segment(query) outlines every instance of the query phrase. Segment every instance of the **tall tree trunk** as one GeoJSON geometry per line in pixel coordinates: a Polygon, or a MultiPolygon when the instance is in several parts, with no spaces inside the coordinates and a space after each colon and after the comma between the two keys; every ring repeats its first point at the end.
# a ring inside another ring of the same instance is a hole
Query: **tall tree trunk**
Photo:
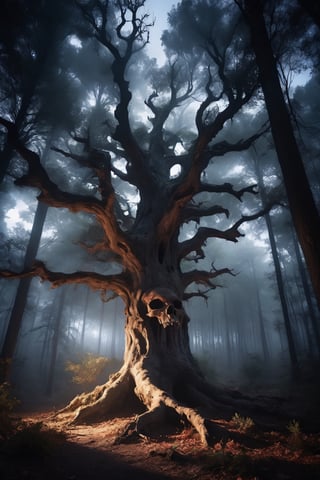
{"type": "Polygon", "coordinates": [[[294,375],[297,373],[298,365],[298,360],[297,355],[291,323],[285,292],[283,277],[275,239],[271,220],[270,215],[267,213],[265,217],[268,231],[269,239],[271,247],[272,255],[275,268],[276,278],[279,295],[279,297],[281,304],[286,334],[288,345],[291,364],[294,375]]]}
{"type": "MultiPolygon", "coordinates": [[[[234,362],[234,358],[235,350],[234,343],[232,347],[231,345],[231,341],[230,322],[230,317],[228,313],[228,304],[227,300],[226,295],[227,294],[223,293],[223,304],[225,320],[225,332],[226,350],[227,364],[228,368],[231,368],[234,362]]],[[[236,345],[236,349],[238,350],[238,345],[236,345]]]]}
{"type": "Polygon", "coordinates": [[[47,378],[48,360],[48,354],[50,346],[50,339],[52,326],[54,319],[53,320],[53,315],[52,308],[50,308],[50,313],[45,316],[46,324],[44,325],[45,329],[45,332],[42,344],[40,357],[39,360],[39,370],[41,378],[45,378],[43,383],[45,384],[47,378]]]}
{"type": "MultiPolygon", "coordinates": [[[[279,296],[285,328],[293,376],[295,376],[298,372],[298,360],[290,318],[286,297],[282,272],[274,233],[270,215],[267,211],[265,218],[271,250],[274,265],[279,296]]],[[[254,162],[258,180],[259,190],[263,206],[267,205],[267,200],[263,182],[263,179],[260,166],[258,161],[254,158],[254,162]]]]}
{"type": "Polygon", "coordinates": [[[102,301],[101,304],[100,316],[99,321],[98,343],[97,350],[97,354],[100,355],[101,353],[102,334],[103,330],[103,326],[105,319],[105,302],[102,301]]]}
{"type": "Polygon", "coordinates": [[[85,348],[84,349],[85,337],[85,331],[88,309],[89,303],[89,299],[90,289],[87,285],[85,288],[86,292],[85,295],[85,299],[83,311],[83,318],[81,331],[81,335],[80,344],[82,352],[84,352],[85,348]]]}
{"type": "Polygon", "coordinates": [[[317,300],[320,309],[320,219],[310,187],[297,143],[295,137],[279,79],[276,62],[268,36],[264,19],[262,3],[260,0],[244,0],[245,14],[250,28],[253,48],[255,53],[260,75],[260,79],[270,121],[272,133],[278,158],[282,171],[290,209],[298,238],[304,254],[317,300]]]}
{"type": "Polygon", "coordinates": [[[258,321],[260,337],[264,361],[267,362],[270,360],[270,355],[264,323],[264,318],[263,311],[261,303],[261,299],[258,287],[258,284],[253,260],[251,260],[251,270],[254,282],[254,287],[256,295],[257,306],[258,312],[258,321]]]}
{"type": "MultiPolygon", "coordinates": [[[[2,349],[0,358],[3,362],[3,371],[1,380],[8,380],[10,372],[10,368],[9,366],[14,354],[21,326],[30,286],[32,279],[33,278],[29,277],[20,280],[16,294],[2,349]]],[[[35,213],[34,220],[29,242],[27,247],[24,264],[24,269],[30,269],[35,259],[39,244],[48,208],[48,206],[39,201],[35,213]]]]}
{"type": "Polygon", "coordinates": [[[59,293],[58,306],[54,308],[56,310],[54,315],[55,319],[53,323],[53,333],[51,345],[51,351],[47,381],[46,392],[47,396],[51,396],[53,388],[55,371],[58,352],[58,348],[61,337],[61,327],[62,315],[66,294],[66,286],[59,293]]]}

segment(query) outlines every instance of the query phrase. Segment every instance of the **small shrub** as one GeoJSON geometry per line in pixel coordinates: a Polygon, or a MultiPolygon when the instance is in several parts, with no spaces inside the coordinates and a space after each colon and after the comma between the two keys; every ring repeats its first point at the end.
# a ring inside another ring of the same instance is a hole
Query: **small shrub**
{"type": "Polygon", "coordinates": [[[303,448],[304,444],[303,436],[299,422],[293,419],[287,426],[288,431],[290,432],[289,439],[289,446],[295,449],[299,449],[303,448]]]}
{"type": "Polygon", "coordinates": [[[107,364],[111,361],[107,358],[102,356],[96,356],[88,352],[79,362],[73,362],[69,361],[66,365],[66,371],[73,373],[72,382],[79,385],[89,386],[96,383],[101,375],[105,371],[107,364]]]}
{"type": "Polygon", "coordinates": [[[301,430],[299,422],[295,420],[291,420],[293,421],[290,421],[287,427],[287,428],[292,435],[297,436],[301,434],[301,430]]]}
{"type": "Polygon", "coordinates": [[[254,425],[254,421],[249,417],[241,417],[239,413],[235,413],[233,417],[232,418],[232,422],[235,427],[241,432],[247,432],[253,429],[254,425]]]}
{"type": "Polygon", "coordinates": [[[15,408],[19,403],[17,399],[12,396],[11,387],[7,382],[0,384],[0,438],[7,439],[15,430],[17,421],[13,418],[12,414],[15,408]]]}

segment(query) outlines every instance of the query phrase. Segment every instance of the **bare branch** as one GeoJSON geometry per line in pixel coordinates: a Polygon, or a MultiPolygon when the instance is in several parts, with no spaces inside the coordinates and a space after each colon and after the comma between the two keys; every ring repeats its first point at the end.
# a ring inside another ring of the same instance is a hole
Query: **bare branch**
{"type": "Polygon", "coordinates": [[[124,273],[113,275],[103,275],[93,272],[80,271],[72,273],[54,272],[47,269],[44,263],[40,261],[36,261],[31,269],[25,270],[19,273],[7,270],[0,271],[0,277],[14,279],[19,279],[38,276],[44,281],[49,281],[53,288],[59,287],[66,284],[87,284],[93,289],[102,291],[111,290],[123,296],[129,290],[129,277],[124,273]]]}
{"type": "Polygon", "coordinates": [[[208,286],[213,289],[217,287],[211,280],[221,275],[228,274],[234,276],[233,272],[227,268],[223,268],[218,270],[214,269],[210,272],[202,270],[195,270],[187,272],[182,275],[182,281],[185,288],[192,283],[200,284],[208,286]]]}
{"type": "Polygon", "coordinates": [[[216,185],[205,183],[201,183],[201,185],[199,189],[199,192],[222,193],[227,193],[235,197],[239,200],[242,201],[242,196],[246,193],[250,193],[256,195],[258,194],[257,188],[257,184],[251,185],[243,188],[239,190],[235,190],[232,184],[228,183],[225,183],[221,185],[216,185]]]}
{"type": "Polygon", "coordinates": [[[217,287],[212,287],[203,291],[199,290],[197,291],[184,293],[183,298],[184,301],[187,301],[191,299],[192,298],[202,298],[206,301],[209,299],[208,295],[212,290],[216,288],[217,287]]]}
{"type": "Polygon", "coordinates": [[[230,152],[238,152],[248,150],[253,143],[263,135],[271,129],[269,124],[264,126],[260,131],[246,139],[241,139],[235,143],[230,143],[226,141],[222,141],[215,144],[209,147],[206,151],[204,155],[206,158],[210,158],[218,156],[222,156],[230,152]]]}
{"type": "Polygon", "coordinates": [[[190,95],[193,90],[193,70],[188,69],[188,78],[183,77],[183,79],[179,78],[179,70],[182,68],[175,62],[169,66],[168,78],[169,76],[170,96],[168,101],[160,106],[155,104],[155,99],[158,98],[158,92],[154,91],[145,102],[155,116],[149,119],[153,126],[152,130],[150,133],[150,151],[161,151],[166,154],[169,153],[166,143],[163,137],[164,133],[164,125],[170,114],[173,110],[190,97],[190,95]],[[182,92],[180,87],[184,87],[182,92]]]}
{"type": "Polygon", "coordinates": [[[223,92],[218,96],[214,95],[211,89],[212,80],[212,76],[210,68],[210,66],[208,66],[208,79],[205,87],[206,95],[207,95],[205,99],[201,102],[200,106],[196,114],[196,125],[199,133],[204,129],[205,125],[205,123],[203,119],[204,113],[206,110],[213,102],[218,101],[222,98],[223,92]]]}
{"type": "Polygon", "coordinates": [[[146,184],[150,185],[152,179],[146,168],[144,168],[146,159],[132,133],[129,118],[128,108],[132,97],[128,82],[125,77],[126,68],[130,59],[135,52],[134,46],[136,42],[142,42],[142,49],[149,40],[143,41],[143,35],[147,32],[148,26],[145,24],[146,16],[139,18],[137,14],[139,9],[144,5],[144,1],[128,2],[116,2],[120,13],[120,18],[119,23],[116,27],[116,33],[122,45],[117,45],[108,33],[108,15],[109,1],[104,6],[102,2],[96,0],[92,3],[85,5],[78,1],[77,4],[85,17],[87,19],[94,30],[96,39],[108,49],[114,59],[111,67],[114,80],[119,89],[119,100],[114,115],[118,123],[113,134],[113,138],[119,142],[134,166],[130,172],[130,181],[139,188],[143,188],[146,184]],[[131,26],[131,31],[127,34],[123,33],[123,29],[127,26],[129,22],[131,26]],[[127,10],[131,12],[131,19],[127,21],[126,14],[127,10]],[[100,23],[96,20],[95,9],[97,10],[100,18],[100,23]]]}
{"type": "Polygon", "coordinates": [[[235,243],[238,242],[238,238],[245,236],[238,230],[241,225],[245,222],[251,221],[256,219],[264,215],[272,209],[272,204],[266,208],[255,213],[255,214],[243,216],[233,225],[229,228],[224,231],[213,228],[205,227],[200,227],[195,235],[190,239],[180,243],[178,251],[178,257],[180,260],[185,257],[190,253],[194,251],[200,251],[202,246],[203,246],[208,238],[218,238],[227,240],[235,243]]]}
{"type": "Polygon", "coordinates": [[[181,216],[182,221],[187,222],[192,220],[199,223],[201,217],[210,216],[212,215],[223,214],[228,218],[229,216],[229,210],[222,207],[218,205],[214,205],[209,207],[201,207],[201,204],[195,205],[190,204],[185,207],[181,216]]]}
{"type": "Polygon", "coordinates": [[[111,173],[106,170],[106,174],[103,195],[103,200],[88,196],[74,194],[60,190],[56,184],[51,181],[42,165],[38,154],[24,146],[20,140],[14,124],[0,117],[0,124],[4,125],[8,131],[8,138],[10,142],[20,155],[27,161],[29,168],[29,173],[15,182],[19,185],[25,185],[35,187],[40,189],[41,193],[38,198],[51,206],[61,208],[67,208],[73,212],[85,212],[94,215],[104,231],[107,239],[110,250],[121,257],[123,265],[139,276],[141,270],[141,266],[133,252],[132,247],[128,238],[120,229],[114,212],[115,196],[110,179],[106,177],[111,173]]]}

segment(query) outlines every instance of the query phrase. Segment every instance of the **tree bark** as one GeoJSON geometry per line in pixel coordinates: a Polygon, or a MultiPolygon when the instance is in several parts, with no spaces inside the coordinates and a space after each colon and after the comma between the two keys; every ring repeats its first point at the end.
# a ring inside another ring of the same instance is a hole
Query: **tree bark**
{"type": "Polygon", "coordinates": [[[200,435],[201,442],[207,445],[208,435],[204,417],[196,410],[195,405],[213,404],[208,394],[210,387],[205,381],[192,356],[189,345],[188,326],[189,318],[185,315],[181,323],[165,327],[159,323],[158,318],[152,318],[140,314],[135,300],[130,307],[127,317],[125,330],[126,340],[124,359],[124,364],[120,371],[110,377],[109,381],[104,386],[99,386],[92,392],[78,396],[70,402],[68,406],[57,414],[61,417],[67,416],[73,422],[87,422],[111,416],[130,406],[141,412],[135,420],[127,426],[121,437],[126,438],[132,435],[149,435],[158,424],[170,420],[183,420],[190,423],[200,435]],[[135,397],[133,401],[133,392],[135,397]]]}
{"type": "Polygon", "coordinates": [[[304,254],[319,307],[320,309],[320,219],[310,187],[297,143],[294,134],[278,75],[276,62],[268,36],[263,15],[263,9],[261,0],[244,0],[245,14],[250,28],[253,48],[255,53],[260,75],[260,80],[270,121],[272,133],[287,193],[288,201],[297,235],[304,254]]]}

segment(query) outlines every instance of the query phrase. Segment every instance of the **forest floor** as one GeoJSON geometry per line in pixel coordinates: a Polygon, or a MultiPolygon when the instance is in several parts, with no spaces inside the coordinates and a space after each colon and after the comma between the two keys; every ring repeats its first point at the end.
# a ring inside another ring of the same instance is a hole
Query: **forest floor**
{"type": "Polygon", "coordinates": [[[134,441],[123,443],[115,442],[120,432],[128,422],[129,418],[118,418],[104,422],[88,425],[70,425],[54,419],[53,412],[22,414],[17,434],[0,446],[0,479],[5,480],[165,480],[314,480],[320,479],[320,437],[318,433],[303,433],[298,422],[293,421],[286,427],[261,428],[251,422],[251,418],[239,417],[227,420],[218,418],[210,421],[214,435],[209,447],[205,448],[201,445],[198,435],[190,427],[179,431],[163,432],[157,431],[157,436],[145,438],[137,437],[134,441]]]}

